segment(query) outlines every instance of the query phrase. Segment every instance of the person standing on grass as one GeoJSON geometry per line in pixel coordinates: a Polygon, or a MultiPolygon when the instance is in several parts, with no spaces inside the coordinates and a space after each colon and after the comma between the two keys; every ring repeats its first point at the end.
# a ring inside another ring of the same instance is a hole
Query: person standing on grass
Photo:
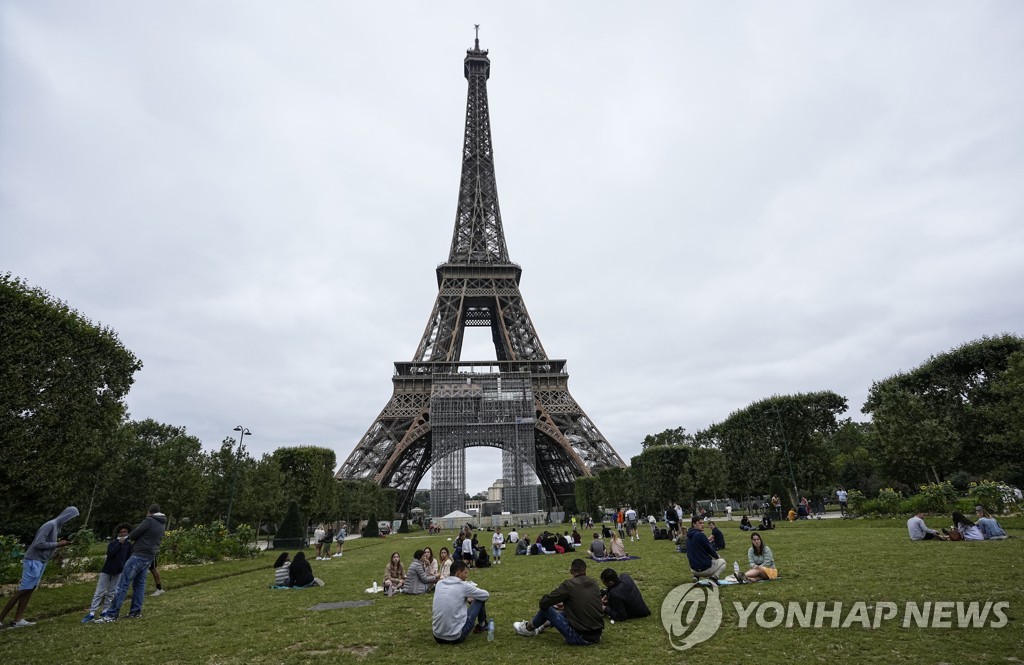
{"type": "Polygon", "coordinates": [[[122,522],[115,530],[116,538],[108,544],[106,557],[98,579],[97,586],[87,615],[82,619],[82,623],[87,623],[95,619],[98,612],[103,610],[110,605],[126,562],[132,553],[132,546],[128,539],[130,525],[122,522]]]}
{"type": "Polygon", "coordinates": [[[128,619],[141,618],[147,576],[151,565],[155,559],[164,536],[166,523],[166,516],[160,512],[160,508],[156,503],[149,507],[146,518],[128,535],[133,542],[132,554],[126,563],[110,606],[96,619],[94,623],[107,623],[116,621],[130,584],[133,592],[128,619]]]}
{"type": "Polygon", "coordinates": [[[468,569],[464,561],[456,560],[451,562],[451,574],[437,583],[432,605],[432,631],[435,641],[440,644],[457,644],[463,642],[470,632],[479,633],[487,630],[487,617],[485,604],[489,597],[488,592],[467,581],[468,569]]]}
{"type": "Polygon", "coordinates": [[[625,513],[626,526],[626,530],[630,537],[630,541],[639,540],[640,535],[637,529],[638,523],[638,515],[636,510],[632,507],[628,507],[625,513]]]}
{"type": "Polygon", "coordinates": [[[501,565],[501,558],[502,548],[504,544],[504,538],[500,526],[497,526],[492,537],[492,555],[495,560],[495,565],[501,565]]]}
{"type": "Polygon", "coordinates": [[[10,626],[16,628],[32,626],[36,623],[24,619],[25,610],[34,591],[38,586],[46,566],[57,549],[69,545],[69,540],[60,538],[60,531],[63,525],[80,514],[78,509],[72,505],[63,510],[59,516],[52,520],[45,522],[36,533],[24,556],[22,563],[23,571],[22,578],[17,590],[8,601],[0,613],[0,628],[12,608],[17,605],[14,621],[10,626]]]}
{"type": "Polygon", "coordinates": [[[322,557],[323,542],[326,534],[323,524],[318,524],[314,532],[314,539],[316,551],[316,559],[321,561],[322,557]]]}
{"type": "Polygon", "coordinates": [[[343,557],[343,549],[347,534],[347,526],[344,521],[339,528],[336,538],[337,552],[332,556],[337,557],[343,557]]]}
{"type": "Polygon", "coordinates": [[[324,534],[323,543],[322,556],[317,558],[321,560],[330,560],[331,556],[331,550],[335,535],[334,533],[333,526],[328,525],[324,534]]]}
{"type": "Polygon", "coordinates": [[[841,515],[845,517],[847,513],[848,501],[848,492],[840,486],[836,491],[836,496],[839,504],[841,515]]]}
{"type": "Polygon", "coordinates": [[[699,516],[692,516],[691,521],[691,527],[686,534],[686,552],[689,565],[695,582],[702,578],[707,578],[716,583],[727,565],[725,560],[719,556],[704,533],[704,520],[699,516]]]}
{"type": "Polygon", "coordinates": [[[539,611],[531,620],[514,622],[513,627],[516,633],[525,637],[532,637],[537,635],[549,625],[554,627],[562,636],[567,644],[574,646],[590,646],[600,641],[604,625],[604,609],[599,588],[596,582],[586,575],[586,562],[581,559],[574,559],[570,567],[570,577],[549,593],[540,598],[539,611]]]}

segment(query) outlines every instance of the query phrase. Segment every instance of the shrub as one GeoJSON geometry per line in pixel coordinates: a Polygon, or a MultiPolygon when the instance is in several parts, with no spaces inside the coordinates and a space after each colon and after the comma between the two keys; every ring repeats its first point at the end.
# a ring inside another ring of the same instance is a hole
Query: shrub
{"type": "Polygon", "coordinates": [[[885,488],[880,490],[876,501],[879,514],[894,515],[900,512],[901,505],[903,498],[900,492],[892,488],[885,488]]]}
{"type": "Polygon", "coordinates": [[[297,503],[293,501],[289,505],[285,516],[275,535],[273,543],[274,548],[292,549],[305,548],[307,544],[305,530],[300,519],[298,507],[297,503]]]}
{"type": "Polygon", "coordinates": [[[368,538],[375,538],[380,536],[377,517],[376,514],[372,514],[363,529],[361,535],[368,538]]]}
{"type": "Polygon", "coordinates": [[[184,528],[167,531],[161,544],[160,555],[163,560],[178,563],[190,564],[227,558],[242,558],[258,555],[258,548],[251,545],[255,531],[250,525],[240,525],[234,534],[229,534],[223,522],[218,520],[208,525],[199,525],[189,528],[184,528]]]}
{"type": "Polygon", "coordinates": [[[848,501],[851,511],[856,514],[864,514],[865,510],[866,497],[863,492],[855,489],[848,490],[848,501]]]}
{"type": "Polygon", "coordinates": [[[939,483],[932,483],[920,486],[920,493],[913,498],[916,509],[911,512],[945,513],[949,512],[960,496],[950,481],[939,483]]]}
{"type": "MultiPolygon", "coordinates": [[[[1013,509],[1016,505],[1016,497],[1010,488],[1002,484],[987,480],[982,481],[970,483],[969,492],[970,497],[974,504],[982,505],[990,512],[996,514],[1013,509]]],[[[973,505],[971,511],[973,512],[973,505]]]]}
{"type": "Polygon", "coordinates": [[[25,553],[25,548],[16,536],[12,535],[0,535],[0,584],[6,584],[16,582],[20,579],[21,573],[21,567],[20,562],[25,553]]]}

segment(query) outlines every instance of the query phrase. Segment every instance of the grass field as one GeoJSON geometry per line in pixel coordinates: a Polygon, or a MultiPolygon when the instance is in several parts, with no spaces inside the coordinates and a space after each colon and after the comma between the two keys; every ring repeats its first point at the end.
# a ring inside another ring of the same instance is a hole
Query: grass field
{"type": "MultiPolygon", "coordinates": [[[[1001,520],[1015,539],[981,543],[909,542],[903,520],[824,520],[784,524],[763,536],[775,553],[782,579],[771,583],[721,587],[722,625],[713,637],[687,651],[673,650],[661,622],[661,603],[673,588],[690,580],[685,559],[668,541],[653,541],[647,531],[642,541],[626,545],[642,559],[617,563],[611,566],[634,577],[654,615],[645,620],[607,624],[601,644],[588,652],[565,646],[553,630],[534,638],[519,638],[511,629],[512,621],[532,617],[539,597],[565,579],[572,556],[505,557],[502,565],[471,572],[470,578],[492,593],[487,609],[498,625],[495,642],[473,635],[462,646],[439,646],[430,637],[431,596],[385,598],[363,593],[381,574],[391,552],[399,551],[407,563],[413,550],[429,544],[436,553],[452,534],[351,540],[344,557],[311,564],[327,586],[303,590],[270,590],[272,552],[254,560],[185,567],[163,572],[166,595],[146,599],[143,619],[103,625],[80,624],[94,588],[94,581],[37,590],[27,614],[40,620],[36,627],[0,631],[0,663],[180,663],[231,664],[341,662],[485,663],[494,664],[570,658],[607,662],[804,663],[1011,663],[1024,661],[1024,518],[1001,520]],[[908,602],[1006,601],[1008,624],[1001,628],[904,628],[900,620],[884,621],[879,628],[761,628],[753,620],[743,629],[734,602],[840,602],[844,604],[893,602],[902,609],[908,602]],[[314,604],[346,600],[373,600],[371,606],[312,612],[314,604]]],[[[738,530],[738,522],[720,522],[727,539],[726,560],[745,562],[748,536],[738,530]]],[[[590,564],[589,574],[596,578],[605,564],[590,564]]],[[[930,527],[942,526],[942,519],[928,519],[930,527]]]]}

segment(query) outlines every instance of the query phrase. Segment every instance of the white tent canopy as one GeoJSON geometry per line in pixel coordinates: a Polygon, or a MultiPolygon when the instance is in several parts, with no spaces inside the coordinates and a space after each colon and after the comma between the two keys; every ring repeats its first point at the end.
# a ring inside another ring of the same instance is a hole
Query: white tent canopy
{"type": "Polygon", "coordinates": [[[472,516],[466,513],[461,511],[456,510],[438,519],[452,519],[471,518],[472,516]]]}

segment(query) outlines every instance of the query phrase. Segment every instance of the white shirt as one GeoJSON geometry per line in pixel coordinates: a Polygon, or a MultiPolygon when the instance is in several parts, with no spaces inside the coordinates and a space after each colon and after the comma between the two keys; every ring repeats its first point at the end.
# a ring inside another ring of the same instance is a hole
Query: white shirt
{"type": "Polygon", "coordinates": [[[495,532],[492,536],[492,545],[499,547],[504,544],[504,535],[499,532],[495,532]]]}
{"type": "Polygon", "coordinates": [[[517,531],[514,530],[508,534],[508,541],[513,544],[517,543],[519,539],[519,535],[517,531]]]}
{"type": "Polygon", "coordinates": [[[637,521],[637,512],[631,508],[626,511],[625,516],[626,521],[633,521],[633,522],[637,521]]]}

